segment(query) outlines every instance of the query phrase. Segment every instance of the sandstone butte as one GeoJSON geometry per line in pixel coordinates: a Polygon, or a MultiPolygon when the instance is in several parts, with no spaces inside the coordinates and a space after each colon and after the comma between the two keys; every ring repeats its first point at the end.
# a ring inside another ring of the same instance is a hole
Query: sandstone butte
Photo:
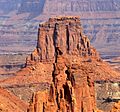
{"type": "MultiPolygon", "coordinates": [[[[2,87],[18,85],[24,85],[32,83],[45,83],[49,85],[48,88],[34,93],[28,108],[27,103],[25,108],[27,112],[103,112],[96,108],[95,94],[94,85],[94,80],[104,80],[119,81],[120,74],[112,69],[108,64],[101,59],[98,53],[95,48],[91,46],[90,42],[87,36],[83,34],[83,30],[80,22],[80,18],[75,16],[70,17],[66,16],[67,17],[57,17],[51,18],[46,22],[40,24],[38,31],[38,39],[36,48],[26,60],[26,67],[16,73],[16,76],[0,81],[0,86],[2,87]]],[[[3,104],[7,107],[11,109],[7,104],[3,104]]],[[[17,112],[21,112],[20,108],[17,112]]],[[[114,106],[112,112],[114,112],[114,106]]]]}

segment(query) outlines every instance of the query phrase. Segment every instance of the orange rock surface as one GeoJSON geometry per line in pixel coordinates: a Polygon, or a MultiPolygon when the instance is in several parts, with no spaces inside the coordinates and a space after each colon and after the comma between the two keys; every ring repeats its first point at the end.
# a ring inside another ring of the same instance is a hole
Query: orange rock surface
{"type": "Polygon", "coordinates": [[[27,109],[28,108],[28,104],[22,101],[17,97],[11,93],[7,91],[4,89],[0,88],[0,112],[25,112],[27,109]]]}
{"type": "Polygon", "coordinates": [[[116,102],[118,103],[115,103],[111,111],[109,112],[120,112],[120,101],[116,102]]]}
{"type": "Polygon", "coordinates": [[[54,64],[54,68],[52,76],[53,78],[53,82],[50,87],[49,93],[47,95],[45,92],[41,92],[36,94],[33,98],[32,106],[31,104],[30,107],[30,112],[76,112],[80,111],[87,112],[93,112],[95,107],[95,100],[94,87],[94,83],[92,79],[89,76],[81,74],[78,72],[80,69],[78,64],[77,63],[76,68],[71,68],[73,67],[70,62],[71,61],[66,62],[66,58],[65,57],[61,55],[57,55],[56,63],[54,64]],[[80,77],[78,78],[75,77],[75,75],[78,76],[80,75],[80,77]],[[37,110],[37,111],[33,109],[36,108],[37,110]],[[45,95],[45,93],[46,94],[46,98],[45,95]]]}

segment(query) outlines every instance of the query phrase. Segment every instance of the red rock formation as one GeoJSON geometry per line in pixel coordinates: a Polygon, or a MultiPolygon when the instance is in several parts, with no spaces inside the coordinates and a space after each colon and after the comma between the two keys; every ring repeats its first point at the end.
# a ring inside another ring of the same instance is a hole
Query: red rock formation
{"type": "MultiPolygon", "coordinates": [[[[95,102],[94,80],[106,80],[114,78],[120,75],[114,71],[105,63],[101,60],[98,54],[94,48],[90,44],[89,40],[82,32],[82,28],[80,22],[79,17],[61,17],[59,18],[50,18],[48,22],[41,24],[40,25],[38,36],[38,41],[37,46],[33,53],[27,59],[26,66],[27,67],[16,73],[16,76],[0,81],[0,85],[7,88],[15,86],[27,85],[31,84],[38,83],[42,85],[41,83],[47,83],[48,87],[43,90],[44,85],[41,90],[34,95],[30,105],[29,112],[66,112],[90,112],[97,111],[95,108],[96,103],[95,102]],[[51,83],[50,90],[47,89],[51,83]]],[[[21,95],[26,96],[27,93],[24,93],[21,95]]]]}
{"type": "Polygon", "coordinates": [[[80,70],[79,66],[79,62],[78,65],[77,63],[75,68],[72,68],[71,62],[66,60],[68,58],[63,55],[57,55],[56,64],[55,62],[53,74],[52,76],[53,78],[53,83],[51,84],[49,94],[42,92],[38,92],[33,99],[32,105],[30,107],[30,112],[69,112],[93,112],[95,108],[95,102],[94,85],[93,80],[86,74],[79,74],[79,70],[80,70]],[[39,111],[35,111],[34,109],[35,108],[39,111]],[[80,77],[78,78],[76,77],[80,75],[80,77]],[[38,109],[42,109],[43,110],[38,110],[38,109]],[[46,98],[45,95],[45,94],[46,94],[46,98]]]}
{"type": "Polygon", "coordinates": [[[31,55],[27,61],[28,64],[30,60],[35,61],[52,61],[55,59],[56,53],[56,48],[59,47],[63,54],[76,54],[80,56],[94,55],[98,55],[94,51],[96,50],[90,46],[90,42],[88,38],[82,33],[82,29],[79,17],[59,17],[55,18],[50,18],[49,21],[41,24],[40,25],[38,32],[38,38],[37,47],[33,53],[31,55]]]}
{"type": "MultiPolygon", "coordinates": [[[[94,85],[94,79],[102,79],[102,75],[106,75],[103,79],[106,79],[109,73],[108,72],[109,67],[103,62],[102,61],[99,56],[95,49],[90,45],[89,39],[85,36],[83,35],[79,17],[61,17],[59,18],[50,18],[49,21],[44,23],[40,25],[38,36],[38,40],[37,47],[35,50],[28,59],[27,61],[27,65],[32,63],[35,62],[50,62],[54,64],[54,67],[52,75],[53,80],[48,93],[44,92],[45,91],[36,93],[34,96],[29,109],[29,112],[95,112],[93,111],[99,112],[99,110],[96,110],[95,96],[94,85]]],[[[109,78],[112,76],[111,74],[109,78]]]]}
{"type": "Polygon", "coordinates": [[[62,17],[58,18],[50,18],[48,22],[45,23],[40,25],[39,33],[38,34],[38,42],[36,50],[31,54],[31,56],[30,60],[35,61],[42,61],[46,62],[50,61],[54,62],[54,68],[52,76],[54,78],[50,87],[49,94],[43,93],[45,92],[40,92],[35,95],[29,110],[31,112],[53,112],[51,111],[58,112],[56,111],[63,112],[79,112],[77,111],[86,112],[93,112],[95,108],[95,101],[94,86],[93,79],[90,78],[88,74],[79,74],[80,72],[79,61],[75,61],[74,63],[73,59],[69,59],[69,56],[75,60],[79,60],[82,57],[93,57],[91,56],[97,57],[97,53],[96,53],[95,49],[90,46],[90,43],[88,38],[82,34],[82,28],[80,23],[80,19],[77,17],[62,17]],[[46,94],[46,97],[44,97],[45,95],[46,94]],[[43,96],[43,98],[40,97],[43,96]]]}

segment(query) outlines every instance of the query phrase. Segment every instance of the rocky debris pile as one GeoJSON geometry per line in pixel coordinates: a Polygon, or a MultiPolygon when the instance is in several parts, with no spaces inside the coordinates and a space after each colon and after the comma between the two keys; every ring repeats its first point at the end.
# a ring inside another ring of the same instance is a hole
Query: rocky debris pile
{"type": "Polygon", "coordinates": [[[72,16],[73,17],[60,17],[50,18],[49,21],[41,24],[40,25],[38,32],[38,38],[37,47],[31,55],[27,60],[27,64],[29,64],[29,61],[34,61],[41,62],[52,61],[54,62],[56,54],[56,48],[59,48],[62,52],[64,54],[73,54],[81,56],[97,56],[97,52],[95,50],[90,44],[90,42],[87,36],[86,37],[83,33],[82,27],[80,22],[80,18],[75,16],[76,17],[72,16]]]}

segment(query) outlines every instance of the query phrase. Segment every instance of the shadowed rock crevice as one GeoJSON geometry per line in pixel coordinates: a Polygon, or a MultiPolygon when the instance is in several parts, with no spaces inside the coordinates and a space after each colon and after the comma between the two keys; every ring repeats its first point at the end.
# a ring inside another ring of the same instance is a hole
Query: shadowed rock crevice
{"type": "Polygon", "coordinates": [[[64,72],[67,74],[67,79],[71,82],[72,86],[75,86],[75,80],[74,76],[70,73],[70,69],[68,69],[64,72]]]}
{"type": "Polygon", "coordinates": [[[67,50],[68,52],[70,48],[69,43],[69,30],[67,25],[66,28],[66,35],[67,37],[66,42],[67,46],[66,44],[67,48],[67,50]]]}

